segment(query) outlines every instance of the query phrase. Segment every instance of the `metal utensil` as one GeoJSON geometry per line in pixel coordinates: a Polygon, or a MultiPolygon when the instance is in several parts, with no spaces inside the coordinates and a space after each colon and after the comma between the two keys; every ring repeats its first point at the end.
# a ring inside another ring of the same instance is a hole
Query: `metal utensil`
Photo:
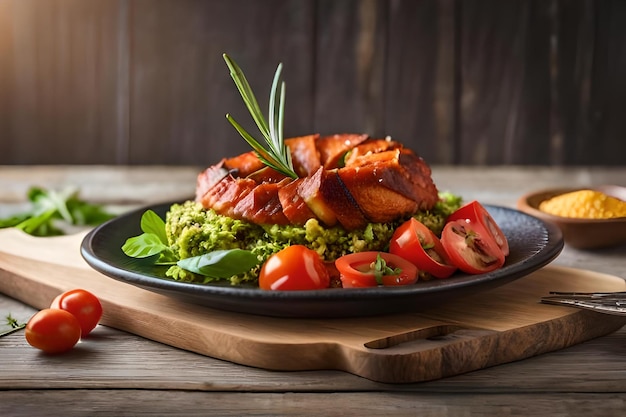
{"type": "Polygon", "coordinates": [[[542,297],[540,302],[549,304],[564,305],[586,309],[602,313],[614,315],[626,316],[626,292],[558,292],[550,292],[551,296],[542,297]]]}

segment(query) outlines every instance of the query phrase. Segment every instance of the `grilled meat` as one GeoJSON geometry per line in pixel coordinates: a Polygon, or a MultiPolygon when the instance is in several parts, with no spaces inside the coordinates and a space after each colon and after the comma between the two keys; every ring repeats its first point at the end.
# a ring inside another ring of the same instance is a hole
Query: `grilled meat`
{"type": "Polygon", "coordinates": [[[302,225],[311,218],[316,218],[328,226],[340,225],[346,229],[353,230],[365,227],[370,222],[390,222],[404,218],[420,210],[432,209],[438,200],[438,191],[432,180],[430,169],[423,159],[397,142],[386,139],[370,139],[366,135],[344,134],[324,137],[312,135],[289,139],[285,141],[291,152],[295,170],[301,178],[293,180],[263,165],[254,153],[248,152],[233,158],[224,159],[199,174],[197,182],[196,198],[206,209],[211,208],[220,214],[260,224],[287,224],[302,225]]]}

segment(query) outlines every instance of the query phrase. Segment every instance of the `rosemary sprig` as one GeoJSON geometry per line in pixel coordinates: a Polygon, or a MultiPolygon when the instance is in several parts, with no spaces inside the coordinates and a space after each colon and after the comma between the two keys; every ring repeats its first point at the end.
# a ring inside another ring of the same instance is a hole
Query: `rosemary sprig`
{"type": "Polygon", "coordinates": [[[244,129],[230,114],[226,114],[226,118],[253,149],[264,164],[292,178],[299,178],[293,167],[290,150],[285,144],[283,134],[285,91],[285,82],[280,80],[282,68],[282,63],[279,64],[275,73],[269,99],[268,123],[262,113],[257,100],[241,68],[226,54],[222,55],[230,71],[231,76],[240,93],[243,100],[258,128],[266,142],[267,147],[264,146],[244,129]]]}

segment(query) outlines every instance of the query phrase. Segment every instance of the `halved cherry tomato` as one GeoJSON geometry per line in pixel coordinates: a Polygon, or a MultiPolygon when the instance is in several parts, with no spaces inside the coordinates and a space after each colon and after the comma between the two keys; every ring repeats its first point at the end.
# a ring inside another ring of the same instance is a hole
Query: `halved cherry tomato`
{"type": "Polygon", "coordinates": [[[302,245],[292,245],[270,256],[262,266],[259,277],[259,284],[260,288],[268,290],[303,290],[328,288],[330,283],[329,273],[323,261],[317,252],[302,245]]]}
{"type": "Polygon", "coordinates": [[[63,293],[55,298],[51,304],[51,308],[55,308],[67,311],[74,315],[78,320],[80,324],[82,337],[87,336],[96,326],[100,321],[103,311],[102,306],[99,300],[94,294],[82,289],[75,289],[63,293]]]}
{"type": "Polygon", "coordinates": [[[509,252],[509,246],[505,235],[487,210],[478,201],[473,201],[468,203],[457,210],[448,217],[447,221],[464,220],[469,220],[474,224],[477,229],[478,226],[485,228],[487,232],[491,233],[495,241],[501,249],[505,256],[508,256],[509,252]]]}
{"type": "Polygon", "coordinates": [[[441,241],[445,249],[453,264],[466,273],[475,274],[488,272],[496,269],[500,267],[504,264],[505,257],[503,252],[497,244],[490,233],[480,226],[476,227],[475,224],[467,220],[454,220],[448,222],[443,229],[441,241]]]}
{"type": "Polygon", "coordinates": [[[81,329],[77,318],[69,312],[58,309],[43,309],[35,314],[28,322],[25,329],[25,338],[30,345],[47,353],[55,354],[64,352],[69,350],[79,341],[81,334],[81,329]]]}
{"type": "Polygon", "coordinates": [[[412,262],[420,271],[424,271],[438,278],[446,278],[453,274],[457,268],[452,265],[446,252],[438,237],[426,226],[414,218],[411,218],[398,227],[395,231],[390,242],[389,252],[412,262]]]}
{"type": "Polygon", "coordinates": [[[366,287],[371,287],[379,285],[403,285],[412,284],[416,282],[418,278],[418,272],[417,267],[407,260],[399,256],[390,253],[371,251],[353,253],[342,256],[334,262],[340,274],[341,283],[344,288],[366,287]],[[375,269],[373,265],[376,261],[379,255],[385,262],[387,267],[393,270],[397,269],[401,270],[396,274],[382,275],[379,282],[376,276],[375,269]]]}

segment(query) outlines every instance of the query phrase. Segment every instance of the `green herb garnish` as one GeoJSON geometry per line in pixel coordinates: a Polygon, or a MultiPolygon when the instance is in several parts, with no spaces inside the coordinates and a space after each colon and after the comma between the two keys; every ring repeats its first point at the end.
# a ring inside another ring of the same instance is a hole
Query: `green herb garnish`
{"type": "Polygon", "coordinates": [[[18,319],[13,318],[11,314],[10,314],[5,317],[7,325],[11,328],[10,329],[1,333],[0,332],[0,337],[2,337],[13,333],[26,327],[26,323],[20,323],[16,320],[18,319]]]}
{"type": "Polygon", "coordinates": [[[146,210],[142,215],[140,222],[140,226],[143,233],[140,235],[128,238],[122,247],[122,251],[128,256],[136,258],[144,258],[155,257],[155,263],[160,264],[175,264],[176,257],[169,247],[165,229],[165,223],[153,210],[146,210]]]}
{"type": "Polygon", "coordinates": [[[212,278],[225,279],[250,270],[259,264],[259,259],[251,251],[239,249],[232,249],[228,250],[218,250],[199,256],[183,259],[176,263],[181,268],[194,273],[212,278]]]}
{"type": "Polygon", "coordinates": [[[388,266],[386,262],[378,252],[376,260],[370,265],[370,267],[373,273],[378,284],[383,284],[382,280],[383,276],[394,275],[398,275],[402,272],[402,268],[392,268],[388,266]]]}
{"type": "Polygon", "coordinates": [[[253,149],[264,164],[291,178],[299,178],[294,169],[289,148],[285,145],[283,134],[285,93],[285,83],[280,81],[280,76],[282,69],[282,62],[277,66],[270,93],[269,102],[268,121],[264,117],[254,94],[241,68],[227,54],[223,54],[224,59],[230,71],[231,76],[240,93],[243,100],[258,128],[266,142],[267,147],[264,146],[244,129],[230,114],[225,114],[228,120],[253,149]]]}
{"type": "Polygon", "coordinates": [[[239,249],[219,250],[196,256],[179,260],[177,255],[173,252],[168,243],[164,221],[153,210],[147,210],[143,213],[140,223],[142,234],[127,239],[121,250],[129,257],[146,259],[156,265],[175,265],[186,271],[213,279],[224,279],[247,272],[259,264],[258,258],[250,251],[239,249]]]}
{"type": "Polygon", "coordinates": [[[78,191],[70,189],[58,192],[37,187],[31,187],[28,192],[28,199],[32,205],[29,211],[0,220],[0,228],[14,227],[34,236],[52,236],[64,234],[63,230],[55,225],[55,221],[65,222],[66,224],[78,226],[95,226],[114,217],[114,215],[106,212],[100,205],[91,204],[79,198],[78,191]]]}

